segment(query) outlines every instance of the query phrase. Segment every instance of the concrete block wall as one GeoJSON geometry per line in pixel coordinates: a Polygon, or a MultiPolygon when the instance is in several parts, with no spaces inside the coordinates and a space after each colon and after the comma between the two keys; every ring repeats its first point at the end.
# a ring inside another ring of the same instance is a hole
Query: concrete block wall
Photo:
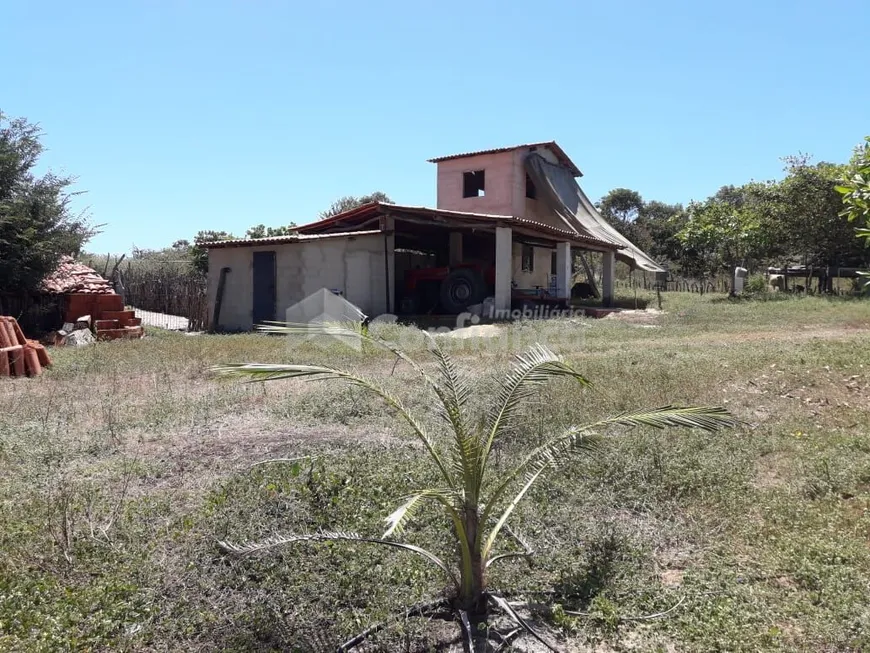
{"type": "MultiPolygon", "coordinates": [[[[374,317],[387,312],[387,272],[385,268],[384,234],[376,234],[345,238],[334,238],[240,247],[215,248],[209,250],[209,269],[208,292],[209,318],[213,315],[219,277],[222,267],[231,268],[226,278],[219,323],[211,327],[220,330],[249,330],[253,328],[253,253],[257,251],[274,251],[276,262],[276,320],[283,321],[286,309],[322,288],[341,291],[344,296],[368,315],[374,317]]],[[[390,266],[390,305],[394,296],[395,284],[393,254],[393,235],[387,235],[387,261],[390,266]]]]}

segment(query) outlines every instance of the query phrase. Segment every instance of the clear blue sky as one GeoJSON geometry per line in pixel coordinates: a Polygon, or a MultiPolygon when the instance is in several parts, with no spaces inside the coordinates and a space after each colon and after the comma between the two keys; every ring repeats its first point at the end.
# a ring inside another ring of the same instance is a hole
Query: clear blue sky
{"type": "Polygon", "coordinates": [[[616,186],[638,189],[647,199],[685,202],[706,197],[723,184],[779,177],[781,156],[803,151],[821,160],[842,161],[870,129],[870,95],[866,59],[870,4],[867,0],[820,1],[740,0],[729,2],[406,0],[372,1],[161,0],[78,2],[45,1],[5,3],[2,12],[0,110],[42,124],[48,167],[78,176],[78,207],[89,206],[95,222],[107,224],[88,248],[99,252],[162,247],[205,228],[243,232],[250,224],[308,223],[338,196],[382,190],[401,203],[435,205],[435,169],[427,157],[541,140],[557,140],[585,173],[581,183],[594,200],[616,186]]]}

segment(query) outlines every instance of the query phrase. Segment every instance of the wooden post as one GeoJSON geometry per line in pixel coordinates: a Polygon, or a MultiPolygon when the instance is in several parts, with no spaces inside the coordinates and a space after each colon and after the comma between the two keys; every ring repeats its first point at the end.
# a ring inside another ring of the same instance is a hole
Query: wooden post
{"type": "Polygon", "coordinates": [[[222,301],[227,273],[231,272],[229,267],[223,267],[220,271],[219,279],[217,288],[212,322],[211,331],[216,331],[219,327],[219,319],[222,301]]]}

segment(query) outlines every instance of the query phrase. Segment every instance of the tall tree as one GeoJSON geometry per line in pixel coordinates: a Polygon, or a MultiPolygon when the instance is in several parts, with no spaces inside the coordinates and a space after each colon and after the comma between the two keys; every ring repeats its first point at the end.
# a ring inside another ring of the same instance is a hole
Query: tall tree
{"type": "Polygon", "coordinates": [[[44,148],[40,140],[42,133],[39,127],[22,118],[10,119],[0,112],[0,291],[19,292],[34,290],[46,275],[54,270],[62,254],[78,255],[83,245],[95,232],[85,214],[73,214],[70,206],[72,177],[59,175],[49,172],[40,177],[36,176],[34,169],[44,148]]]}
{"type": "Polygon", "coordinates": [[[747,266],[749,261],[758,256],[762,234],[760,221],[754,212],[745,208],[736,208],[730,203],[714,197],[702,203],[694,202],[688,207],[688,218],[685,225],[677,235],[686,250],[684,257],[684,266],[693,274],[716,274],[729,270],[738,265],[747,266]]]}
{"type": "Polygon", "coordinates": [[[870,136],[866,136],[864,143],[856,147],[855,151],[849,164],[844,171],[843,180],[834,189],[841,194],[844,208],[841,214],[851,222],[857,223],[857,235],[861,238],[866,239],[870,246],[870,136]]]}
{"type": "Polygon", "coordinates": [[[374,202],[393,203],[393,201],[384,193],[380,191],[376,191],[370,194],[361,196],[344,196],[333,202],[327,210],[320,213],[320,219],[325,219],[363,205],[374,202]]]}
{"type": "Polygon", "coordinates": [[[625,188],[616,188],[607,193],[598,203],[597,207],[602,216],[623,235],[643,250],[649,250],[651,243],[651,239],[649,234],[642,224],[637,221],[644,207],[643,197],[636,191],[625,188]]]}
{"type": "MultiPolygon", "coordinates": [[[[850,221],[857,224],[856,233],[870,248],[870,136],[866,136],[864,143],[856,148],[850,163],[845,171],[844,178],[836,188],[837,192],[841,194],[845,209],[840,213],[850,221]]],[[[870,288],[869,278],[864,288],[870,288]]]]}
{"type": "Polygon", "coordinates": [[[644,203],[636,222],[649,236],[649,246],[645,251],[658,261],[669,262],[677,262],[682,254],[682,245],[676,236],[686,223],[687,213],[681,204],[669,204],[654,200],[644,203]]]}
{"type": "Polygon", "coordinates": [[[865,259],[865,253],[856,240],[854,227],[842,213],[843,206],[841,197],[837,190],[838,181],[844,175],[844,167],[824,162],[812,165],[806,157],[786,157],[785,162],[787,175],[779,185],[781,203],[782,236],[796,262],[811,266],[859,266],[865,259]]]}

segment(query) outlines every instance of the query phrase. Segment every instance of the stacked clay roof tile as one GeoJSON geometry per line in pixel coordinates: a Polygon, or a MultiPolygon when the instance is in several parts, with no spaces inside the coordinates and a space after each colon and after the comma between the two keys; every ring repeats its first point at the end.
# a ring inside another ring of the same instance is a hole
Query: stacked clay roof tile
{"type": "Polygon", "coordinates": [[[41,285],[43,291],[55,294],[79,293],[84,294],[110,294],[114,292],[112,284],[91,268],[83,264],[76,262],[71,256],[63,256],[56,270],[45,278],[41,285]]]}

